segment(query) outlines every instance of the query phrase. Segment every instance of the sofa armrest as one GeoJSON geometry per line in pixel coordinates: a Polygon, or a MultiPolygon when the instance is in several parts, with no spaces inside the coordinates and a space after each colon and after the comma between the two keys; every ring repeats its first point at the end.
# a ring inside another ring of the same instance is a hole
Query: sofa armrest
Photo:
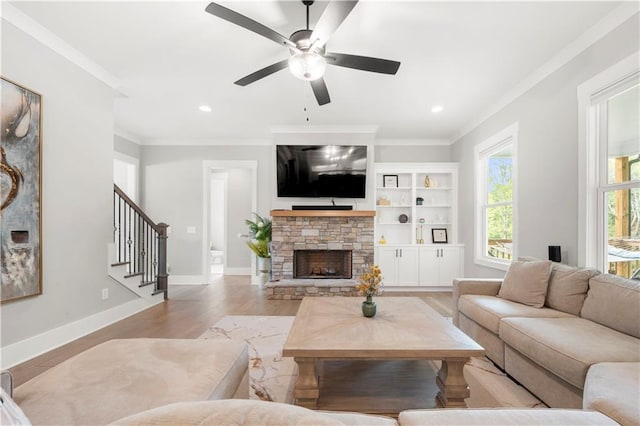
{"type": "Polygon", "coordinates": [[[459,325],[458,301],[459,297],[466,294],[481,295],[496,296],[498,293],[503,279],[474,279],[460,278],[453,281],[453,304],[452,308],[453,320],[453,324],[457,326],[459,325]]]}

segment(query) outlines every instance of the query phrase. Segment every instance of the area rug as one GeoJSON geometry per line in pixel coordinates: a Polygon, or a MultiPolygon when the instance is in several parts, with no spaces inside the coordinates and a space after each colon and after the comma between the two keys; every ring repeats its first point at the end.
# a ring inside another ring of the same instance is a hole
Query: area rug
{"type": "Polygon", "coordinates": [[[246,342],[249,348],[249,358],[250,399],[254,399],[287,403],[293,403],[293,392],[297,370],[297,366],[292,358],[282,358],[282,350],[295,316],[225,316],[203,334],[199,338],[208,339],[223,339],[242,340],[246,342]]]}
{"type": "MultiPolygon", "coordinates": [[[[294,319],[294,316],[225,316],[200,337],[207,339],[229,339],[245,341],[249,347],[250,363],[249,367],[250,385],[250,399],[255,399],[288,403],[293,403],[293,391],[297,374],[297,366],[292,358],[282,357],[282,349],[294,319]]],[[[513,381],[486,358],[474,358],[465,366],[464,375],[471,388],[471,396],[465,400],[467,405],[471,408],[517,407],[540,408],[546,407],[543,403],[521,386],[513,381]]],[[[439,367],[440,362],[434,361],[434,373],[439,367]]]]}

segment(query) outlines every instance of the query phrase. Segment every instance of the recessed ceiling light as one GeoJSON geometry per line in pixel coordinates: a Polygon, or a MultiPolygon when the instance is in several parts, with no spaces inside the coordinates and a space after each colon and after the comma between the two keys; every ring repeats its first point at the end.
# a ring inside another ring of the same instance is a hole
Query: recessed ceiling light
{"type": "Polygon", "coordinates": [[[431,110],[432,113],[438,113],[442,111],[443,111],[443,107],[440,105],[435,105],[437,106],[433,106],[431,110]]]}
{"type": "Polygon", "coordinates": [[[200,107],[199,105],[199,110],[203,112],[207,112],[207,113],[212,111],[212,108],[208,105],[201,105],[200,107]]]}

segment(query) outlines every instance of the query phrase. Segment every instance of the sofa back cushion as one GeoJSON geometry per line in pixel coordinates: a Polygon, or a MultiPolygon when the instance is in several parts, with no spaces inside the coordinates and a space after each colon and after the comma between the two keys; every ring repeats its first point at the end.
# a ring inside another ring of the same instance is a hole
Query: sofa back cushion
{"type": "Polygon", "coordinates": [[[543,260],[535,261],[522,261],[518,260],[512,262],[505,276],[497,297],[539,308],[544,305],[548,284],[549,277],[551,270],[551,262],[543,260]]]}
{"type": "Polygon", "coordinates": [[[589,289],[580,314],[582,317],[629,335],[640,338],[640,281],[629,279],[608,274],[601,274],[591,278],[589,282],[589,289]]]}
{"type": "Polygon", "coordinates": [[[589,286],[589,280],[594,276],[599,274],[599,270],[576,268],[553,262],[546,298],[545,306],[578,316],[582,308],[589,286]]]}

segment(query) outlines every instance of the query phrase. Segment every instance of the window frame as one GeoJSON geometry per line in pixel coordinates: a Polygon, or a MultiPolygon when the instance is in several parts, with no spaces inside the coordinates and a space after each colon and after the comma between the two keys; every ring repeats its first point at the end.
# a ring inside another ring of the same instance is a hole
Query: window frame
{"type": "Polygon", "coordinates": [[[638,187],[638,181],[631,181],[623,183],[608,183],[607,165],[608,151],[604,143],[600,143],[601,137],[607,130],[600,113],[603,106],[599,102],[612,93],[619,91],[627,82],[637,77],[640,73],[640,52],[636,52],[580,85],[577,90],[578,104],[578,137],[579,145],[578,180],[579,184],[578,191],[579,200],[578,221],[578,266],[595,268],[607,272],[608,266],[605,257],[608,237],[605,224],[607,220],[605,213],[606,194],[613,191],[638,187]]]}
{"type": "Polygon", "coordinates": [[[517,197],[518,189],[517,180],[518,170],[517,163],[518,131],[519,123],[515,122],[504,129],[475,146],[474,151],[475,179],[476,183],[475,200],[475,241],[474,260],[475,264],[502,270],[507,270],[512,260],[492,258],[486,255],[486,243],[488,235],[486,212],[489,207],[487,202],[488,198],[487,187],[488,178],[487,159],[492,155],[510,146],[512,153],[512,197],[510,203],[504,202],[492,204],[492,206],[503,205],[512,205],[512,259],[516,258],[518,253],[517,240],[518,233],[517,218],[517,197]]]}

